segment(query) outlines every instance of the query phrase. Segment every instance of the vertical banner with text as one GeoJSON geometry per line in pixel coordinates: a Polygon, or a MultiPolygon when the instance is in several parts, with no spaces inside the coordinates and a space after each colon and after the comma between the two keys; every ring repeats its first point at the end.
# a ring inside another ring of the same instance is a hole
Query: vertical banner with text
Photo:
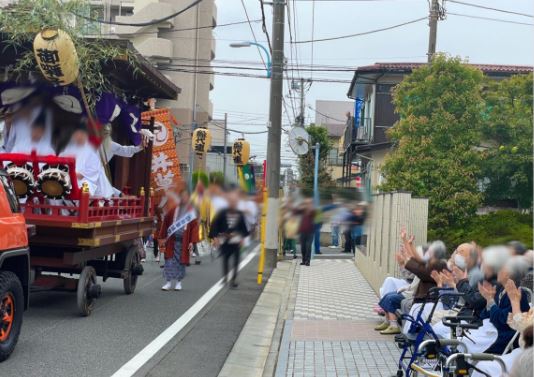
{"type": "Polygon", "coordinates": [[[154,129],[155,137],[153,147],[153,151],[151,171],[151,187],[154,189],[155,201],[158,206],[166,191],[174,187],[179,187],[183,182],[180,172],[180,165],[177,154],[173,128],[177,123],[174,117],[168,109],[158,109],[144,112],[141,115],[143,123],[149,122],[151,117],[155,117],[154,129]]]}

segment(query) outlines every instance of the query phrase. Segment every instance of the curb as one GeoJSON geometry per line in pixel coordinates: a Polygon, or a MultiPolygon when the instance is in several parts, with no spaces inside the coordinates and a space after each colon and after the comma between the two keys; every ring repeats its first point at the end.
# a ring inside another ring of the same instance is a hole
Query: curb
{"type": "Polygon", "coordinates": [[[276,341],[275,332],[284,313],[291,288],[295,271],[295,263],[288,261],[281,261],[273,271],[266,285],[225,362],[217,377],[262,377],[272,347],[276,341]]]}

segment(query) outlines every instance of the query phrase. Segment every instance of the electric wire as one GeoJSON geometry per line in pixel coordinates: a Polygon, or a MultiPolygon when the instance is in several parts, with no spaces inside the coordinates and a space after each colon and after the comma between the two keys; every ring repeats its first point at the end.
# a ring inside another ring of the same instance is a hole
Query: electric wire
{"type": "Polygon", "coordinates": [[[412,20],[398,24],[387,27],[372,30],[364,32],[357,33],[346,35],[331,37],[324,38],[312,40],[306,40],[296,41],[293,43],[300,44],[319,42],[322,42],[349,38],[367,35],[394,29],[412,24],[428,19],[428,16],[423,17],[412,20]]]}
{"type": "MultiPolygon", "coordinates": [[[[250,21],[250,17],[249,17],[248,13],[244,0],[241,0],[241,3],[247,19],[248,20],[248,24],[253,37],[255,43],[258,44],[258,43],[254,30],[250,21]]],[[[264,59],[261,51],[259,46],[255,46],[265,67],[265,69],[268,69],[268,67],[264,59]]]]}
{"type": "Polygon", "coordinates": [[[154,19],[150,21],[135,23],[112,21],[97,19],[87,16],[76,13],[71,11],[70,13],[82,19],[92,22],[103,24],[122,26],[140,27],[156,25],[176,17],[182,14],[201,3],[204,0],[196,0],[184,8],[172,14],[162,18],[158,19],[154,19]]]}
{"type": "Polygon", "coordinates": [[[470,3],[457,0],[446,0],[449,1],[449,2],[477,8],[483,9],[490,10],[503,13],[517,15],[532,18],[534,18],[534,15],[530,14],[512,11],[496,8],[481,5],[477,4],[470,3]]]}
{"type": "Polygon", "coordinates": [[[521,25],[530,26],[534,26],[534,23],[529,23],[516,21],[494,18],[479,16],[463,14],[447,11],[447,15],[451,15],[456,16],[469,18],[476,19],[491,21],[507,23],[521,25]]]}
{"type": "Polygon", "coordinates": [[[269,49],[272,55],[272,47],[270,37],[266,26],[266,22],[264,6],[263,0],[259,0],[260,4],[261,11],[262,17],[261,19],[262,23],[262,29],[264,33],[266,36],[269,49]]]}

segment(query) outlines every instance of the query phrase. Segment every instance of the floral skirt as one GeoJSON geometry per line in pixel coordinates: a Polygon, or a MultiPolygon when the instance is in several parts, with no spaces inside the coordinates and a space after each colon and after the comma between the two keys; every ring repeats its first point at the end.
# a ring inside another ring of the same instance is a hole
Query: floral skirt
{"type": "Polygon", "coordinates": [[[185,270],[186,266],[180,263],[182,250],[182,238],[176,238],[174,244],[174,253],[172,258],[165,260],[163,271],[163,275],[166,281],[176,280],[180,281],[184,279],[185,274],[185,270]]]}

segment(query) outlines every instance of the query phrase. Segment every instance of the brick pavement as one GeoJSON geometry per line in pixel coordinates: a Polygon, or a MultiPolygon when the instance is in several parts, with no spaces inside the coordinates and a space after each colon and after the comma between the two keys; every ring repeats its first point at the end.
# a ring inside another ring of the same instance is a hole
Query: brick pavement
{"type": "Polygon", "coordinates": [[[294,318],[289,321],[289,332],[283,336],[281,350],[278,361],[279,365],[276,377],[338,377],[369,376],[390,376],[395,375],[399,352],[391,337],[378,334],[373,328],[379,320],[372,310],[377,301],[376,295],[351,260],[343,259],[314,259],[311,267],[300,266],[297,272],[299,276],[294,311],[294,318]]]}

